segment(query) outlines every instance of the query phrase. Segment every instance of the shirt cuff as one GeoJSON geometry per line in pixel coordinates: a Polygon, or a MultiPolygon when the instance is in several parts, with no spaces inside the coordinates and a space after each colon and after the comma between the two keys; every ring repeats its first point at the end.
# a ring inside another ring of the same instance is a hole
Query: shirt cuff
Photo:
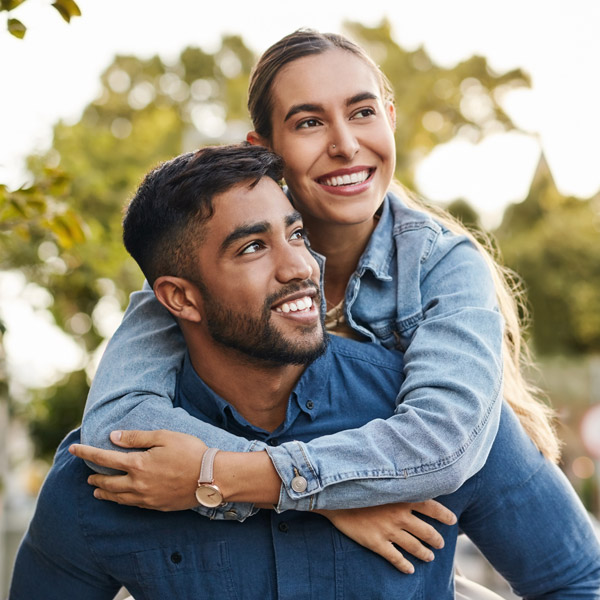
{"type": "Polygon", "coordinates": [[[282,482],[279,501],[275,509],[278,513],[289,510],[311,511],[314,507],[314,494],[322,490],[318,476],[305,451],[302,442],[292,441],[281,446],[265,448],[282,482]]]}

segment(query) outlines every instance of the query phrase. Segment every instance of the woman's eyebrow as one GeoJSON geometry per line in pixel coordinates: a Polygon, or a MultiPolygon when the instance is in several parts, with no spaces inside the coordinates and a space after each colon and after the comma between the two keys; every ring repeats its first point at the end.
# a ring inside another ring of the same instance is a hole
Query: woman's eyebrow
{"type": "MultiPolygon", "coordinates": [[[[321,113],[325,111],[321,104],[307,103],[300,103],[292,106],[284,117],[284,122],[291,118],[294,115],[300,112],[308,112],[321,113]]],[[[364,91],[365,92],[360,92],[352,96],[345,101],[345,105],[348,106],[367,100],[379,100],[378,96],[372,92],[364,91]]]]}
{"type": "Polygon", "coordinates": [[[300,112],[323,112],[323,108],[322,105],[316,104],[305,103],[301,104],[294,105],[290,108],[285,117],[284,122],[286,121],[294,115],[300,112]]]}
{"type": "Polygon", "coordinates": [[[380,98],[374,93],[367,91],[363,91],[365,92],[360,92],[351,97],[346,100],[346,106],[350,106],[357,103],[361,102],[365,100],[377,100],[380,98]]]}

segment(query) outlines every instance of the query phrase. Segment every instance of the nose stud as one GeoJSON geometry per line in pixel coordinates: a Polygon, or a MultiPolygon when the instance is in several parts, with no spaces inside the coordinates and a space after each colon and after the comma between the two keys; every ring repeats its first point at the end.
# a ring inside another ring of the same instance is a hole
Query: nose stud
{"type": "Polygon", "coordinates": [[[332,144],[332,148],[335,149],[336,147],[336,145],[334,144],[332,144]]]}

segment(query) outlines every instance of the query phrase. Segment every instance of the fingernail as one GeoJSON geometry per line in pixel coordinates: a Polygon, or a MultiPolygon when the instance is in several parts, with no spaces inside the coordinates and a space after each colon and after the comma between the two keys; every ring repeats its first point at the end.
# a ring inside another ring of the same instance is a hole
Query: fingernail
{"type": "Polygon", "coordinates": [[[122,432],[120,431],[112,431],[110,435],[112,441],[114,442],[118,442],[120,441],[122,436],[122,432]]]}
{"type": "Polygon", "coordinates": [[[429,562],[433,561],[434,559],[434,555],[433,553],[429,553],[426,557],[426,561],[429,562]]]}

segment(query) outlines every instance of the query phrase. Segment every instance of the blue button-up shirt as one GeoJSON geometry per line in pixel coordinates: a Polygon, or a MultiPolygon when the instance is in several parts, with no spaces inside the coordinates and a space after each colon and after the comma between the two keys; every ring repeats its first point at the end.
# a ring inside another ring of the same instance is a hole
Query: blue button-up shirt
{"type": "MultiPolygon", "coordinates": [[[[458,528],[435,524],[447,542],[431,564],[414,560],[415,574],[403,575],[388,563],[337,531],[325,518],[310,512],[262,510],[242,523],[232,520],[209,520],[193,511],[164,513],[95,500],[85,478],[91,473],[84,463],[67,452],[68,445],[80,439],[76,431],[63,442],[39,498],[37,510],[17,557],[10,600],[63,600],[67,598],[98,600],[111,599],[120,585],[125,585],[137,600],[193,599],[365,599],[413,598],[442,600],[453,598],[453,559],[458,528]]],[[[508,578],[520,595],[535,598],[595,598],[600,585],[600,548],[579,501],[558,469],[543,458],[523,432],[511,411],[505,408],[496,440],[485,467],[454,494],[439,499],[458,515],[460,527],[477,543],[492,563],[508,578]]],[[[291,395],[285,421],[272,433],[254,427],[200,380],[187,358],[177,385],[176,404],[198,418],[245,438],[251,446],[259,440],[266,445],[329,435],[344,427],[350,431],[373,419],[385,419],[394,410],[397,384],[404,368],[401,354],[375,346],[332,337],[327,353],[307,368],[291,395]]],[[[354,477],[367,485],[373,467],[357,455],[354,477]]],[[[227,506],[224,514],[233,520],[235,507],[227,506]]]]}

